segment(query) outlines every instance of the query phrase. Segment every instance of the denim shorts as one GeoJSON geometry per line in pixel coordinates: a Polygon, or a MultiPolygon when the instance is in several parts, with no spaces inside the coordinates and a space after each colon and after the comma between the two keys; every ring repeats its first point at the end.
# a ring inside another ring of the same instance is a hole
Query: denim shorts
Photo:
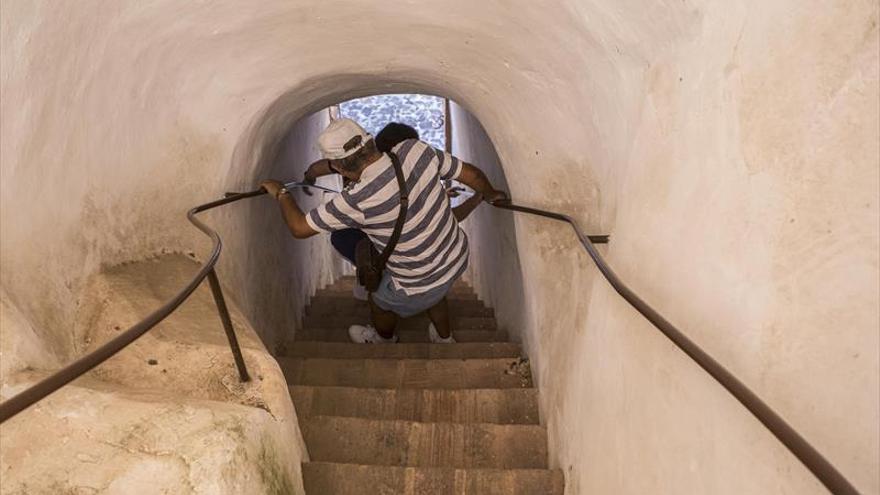
{"type": "Polygon", "coordinates": [[[395,289],[389,272],[386,270],[377,290],[372,295],[374,303],[382,309],[393,312],[401,317],[406,318],[419,314],[431,308],[441,301],[452,287],[456,279],[452,279],[443,285],[418,294],[408,295],[401,289],[395,289]]]}

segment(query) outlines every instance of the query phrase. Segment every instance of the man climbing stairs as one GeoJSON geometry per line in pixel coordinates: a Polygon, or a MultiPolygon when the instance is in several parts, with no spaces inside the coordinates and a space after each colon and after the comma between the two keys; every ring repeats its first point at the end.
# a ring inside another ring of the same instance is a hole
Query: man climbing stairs
{"type": "Polygon", "coordinates": [[[533,387],[529,367],[518,344],[508,343],[506,333],[497,331],[492,309],[484,307],[470,288],[459,282],[449,295],[456,344],[428,344],[427,318],[418,317],[402,321],[398,328],[399,344],[348,344],[347,326],[368,320],[368,304],[351,298],[352,278],[345,278],[317,294],[307,309],[304,324],[286,356],[279,358],[291,392],[311,461],[302,465],[305,487],[308,495],[403,494],[508,495],[562,495],[564,486],[562,472],[548,469],[546,429],[539,424],[537,392],[533,387]]]}

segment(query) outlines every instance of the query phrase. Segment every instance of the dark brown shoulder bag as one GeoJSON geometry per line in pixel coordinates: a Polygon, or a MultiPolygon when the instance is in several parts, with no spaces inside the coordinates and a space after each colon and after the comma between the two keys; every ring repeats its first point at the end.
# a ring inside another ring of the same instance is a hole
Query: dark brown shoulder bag
{"type": "Polygon", "coordinates": [[[393,252],[399,239],[406,219],[408,207],[408,192],[401,165],[395,153],[389,153],[400,190],[400,210],[391,237],[380,255],[368,237],[357,243],[355,254],[357,281],[365,287],[368,292],[375,292],[379,287],[387,261],[393,252]]]}

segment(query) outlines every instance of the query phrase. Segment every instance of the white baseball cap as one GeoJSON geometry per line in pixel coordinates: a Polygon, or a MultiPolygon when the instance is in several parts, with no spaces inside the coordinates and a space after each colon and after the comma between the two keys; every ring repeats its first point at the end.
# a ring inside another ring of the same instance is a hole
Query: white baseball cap
{"type": "Polygon", "coordinates": [[[320,135],[318,139],[318,143],[323,156],[328,159],[339,159],[347,157],[353,154],[359,150],[373,137],[368,133],[355,121],[347,118],[341,118],[332,121],[328,126],[320,135]]]}

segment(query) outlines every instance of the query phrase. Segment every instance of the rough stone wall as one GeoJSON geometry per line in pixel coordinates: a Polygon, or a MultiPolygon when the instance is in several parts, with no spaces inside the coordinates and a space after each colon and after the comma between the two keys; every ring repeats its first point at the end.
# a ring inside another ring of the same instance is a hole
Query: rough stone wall
{"type": "MultiPolygon", "coordinates": [[[[168,248],[186,250],[203,242],[181,219],[194,197],[209,199],[226,189],[251,185],[269,169],[245,159],[243,139],[265,110],[291,123],[333,103],[369,94],[419,92],[449,96],[477,116],[494,144],[514,197],[527,204],[570,212],[590,230],[613,235],[607,258],[626,281],[774,406],[867,493],[880,493],[878,469],[878,243],[878,7],[874,1],[771,0],[764,2],[719,2],[562,0],[556,3],[449,0],[405,5],[348,0],[182,3],[174,1],[94,3],[10,0],[0,5],[1,223],[0,258],[4,289],[39,336],[62,350],[72,348],[67,327],[86,276],[100,266],[168,248]]],[[[569,493],[820,493],[813,479],[740,406],[610,291],[564,228],[542,220],[515,217],[513,221],[523,281],[521,336],[532,354],[556,461],[568,473],[569,493]]]]}

